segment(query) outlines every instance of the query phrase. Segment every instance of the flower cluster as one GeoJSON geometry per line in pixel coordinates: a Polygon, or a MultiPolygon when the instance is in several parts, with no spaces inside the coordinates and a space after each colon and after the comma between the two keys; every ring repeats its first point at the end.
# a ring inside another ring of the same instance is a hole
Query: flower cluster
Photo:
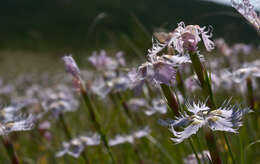
{"type": "Polygon", "coordinates": [[[180,66],[186,63],[191,63],[189,53],[194,52],[198,53],[200,58],[204,61],[204,58],[199,52],[197,48],[200,41],[203,40],[205,46],[208,52],[214,49],[214,42],[209,39],[213,36],[212,35],[210,30],[206,31],[206,27],[201,27],[197,25],[189,25],[187,26],[182,22],[178,24],[178,26],[173,32],[167,33],[155,33],[154,37],[152,40],[152,48],[148,50],[148,56],[147,54],[148,61],[141,65],[137,70],[133,70],[129,75],[133,85],[132,88],[140,89],[146,81],[152,82],[156,84],[165,84],[170,86],[174,85],[176,78],[176,72],[180,66]],[[163,49],[168,49],[167,54],[163,53],[163,49]]]}
{"type": "MultiPolygon", "coordinates": [[[[63,149],[56,154],[57,157],[61,157],[67,154],[74,157],[74,158],[78,158],[80,155],[84,150],[86,146],[95,146],[100,144],[100,136],[96,133],[86,136],[80,136],[75,138],[68,142],[63,142],[63,149]]],[[[142,138],[148,135],[151,131],[149,127],[146,127],[142,129],[136,131],[131,134],[123,135],[117,135],[113,138],[109,140],[109,146],[114,146],[122,144],[127,143],[133,144],[136,139],[142,138]]]]}

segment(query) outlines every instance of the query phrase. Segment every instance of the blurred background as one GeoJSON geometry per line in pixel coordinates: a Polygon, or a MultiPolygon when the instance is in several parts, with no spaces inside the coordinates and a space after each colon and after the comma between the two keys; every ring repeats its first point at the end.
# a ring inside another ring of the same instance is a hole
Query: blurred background
{"type": "Polygon", "coordinates": [[[162,1],[156,0],[79,0],[46,0],[42,1],[32,0],[9,0],[0,2],[0,61],[1,67],[0,74],[6,74],[8,68],[8,74],[20,70],[30,71],[41,66],[45,69],[49,69],[60,63],[60,57],[65,54],[71,53],[76,56],[83,57],[88,55],[94,50],[104,49],[112,52],[120,50],[124,51],[129,58],[133,58],[137,55],[145,55],[148,49],[151,45],[151,37],[153,32],[158,31],[168,31],[174,29],[179,21],[183,21],[187,24],[212,25],[214,29],[213,33],[215,38],[222,37],[230,44],[238,42],[250,43],[254,45],[259,45],[259,40],[256,31],[231,7],[207,1],[191,0],[166,0],[162,1]]]}

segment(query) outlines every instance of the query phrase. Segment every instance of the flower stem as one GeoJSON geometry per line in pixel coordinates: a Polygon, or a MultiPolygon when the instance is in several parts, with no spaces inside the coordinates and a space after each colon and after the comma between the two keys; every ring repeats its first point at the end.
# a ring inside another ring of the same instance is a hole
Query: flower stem
{"type": "MultiPolygon", "coordinates": [[[[63,129],[67,139],[69,140],[73,139],[72,138],[71,132],[68,126],[62,113],[60,113],[59,117],[59,121],[61,122],[63,129]]],[[[81,153],[81,156],[86,164],[90,164],[89,163],[85,150],[81,153]]]]}
{"type": "Polygon", "coordinates": [[[178,115],[179,113],[179,105],[177,101],[175,96],[171,90],[170,87],[164,84],[159,85],[161,86],[163,92],[166,99],[167,99],[167,103],[170,108],[174,114],[174,115],[178,115]]]}
{"type": "Polygon", "coordinates": [[[189,138],[188,140],[193,152],[194,153],[197,160],[198,164],[201,164],[201,161],[200,160],[197,152],[191,139],[189,138]]]}
{"type": "Polygon", "coordinates": [[[186,91],[183,79],[181,75],[180,71],[177,71],[176,77],[177,85],[177,86],[181,93],[183,97],[186,97],[186,91]]]}
{"type": "Polygon", "coordinates": [[[223,131],[222,135],[223,134],[225,141],[228,147],[229,153],[231,157],[232,161],[233,164],[236,164],[236,162],[232,152],[230,144],[227,137],[224,133],[223,131]]]}
{"type": "Polygon", "coordinates": [[[9,157],[12,162],[12,164],[20,164],[19,160],[14,148],[12,143],[7,138],[1,137],[1,140],[6,150],[9,157]]]}
{"type": "Polygon", "coordinates": [[[60,123],[62,124],[63,130],[66,136],[66,138],[70,140],[71,139],[72,139],[71,133],[69,129],[67,124],[66,123],[66,122],[62,113],[60,113],[59,118],[60,123]]]}
{"type": "Polygon", "coordinates": [[[116,162],[112,153],[110,146],[108,145],[108,141],[105,133],[99,121],[94,109],[93,104],[92,104],[89,96],[86,91],[84,87],[81,82],[80,89],[80,91],[87,108],[89,112],[90,116],[91,119],[95,127],[99,133],[104,144],[112,161],[112,163],[114,163],[115,164],[116,162]]]}
{"type": "Polygon", "coordinates": [[[247,86],[247,90],[248,94],[247,92],[248,96],[247,94],[248,99],[248,103],[255,112],[256,112],[254,121],[254,125],[256,129],[257,132],[258,126],[258,116],[257,112],[259,112],[255,109],[257,108],[257,103],[255,97],[253,93],[253,87],[252,80],[251,78],[247,78],[246,80],[247,86]]]}
{"type": "MultiPolygon", "coordinates": [[[[214,101],[213,92],[212,92],[210,80],[209,80],[207,72],[205,68],[200,61],[200,60],[197,54],[197,53],[192,52],[194,53],[190,53],[190,56],[192,63],[193,68],[198,77],[199,80],[205,97],[208,97],[209,95],[209,100],[207,103],[209,107],[211,107],[212,110],[216,109],[215,103],[214,101]]],[[[209,149],[213,164],[222,164],[221,159],[219,155],[219,151],[217,147],[215,138],[212,132],[209,128],[204,128],[204,132],[207,144],[209,149]]]]}

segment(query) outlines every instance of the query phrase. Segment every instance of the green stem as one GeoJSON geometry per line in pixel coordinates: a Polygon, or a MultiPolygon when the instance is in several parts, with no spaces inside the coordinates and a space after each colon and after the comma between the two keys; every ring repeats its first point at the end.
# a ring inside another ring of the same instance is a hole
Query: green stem
{"type": "Polygon", "coordinates": [[[160,142],[158,142],[155,138],[150,135],[148,135],[147,138],[150,142],[154,144],[154,146],[158,148],[166,157],[170,162],[171,163],[177,163],[172,157],[169,153],[163,146],[160,142]]]}
{"type": "MultiPolygon", "coordinates": [[[[63,114],[61,113],[60,112],[59,119],[61,123],[65,134],[67,139],[70,140],[72,139],[72,136],[68,126],[66,122],[63,114]]],[[[81,156],[86,164],[90,164],[89,163],[85,150],[81,153],[81,156]]]]}
{"type": "Polygon", "coordinates": [[[7,152],[9,157],[12,162],[12,164],[20,164],[19,160],[14,148],[12,143],[7,138],[1,137],[1,140],[7,152]]]}
{"type": "Polygon", "coordinates": [[[167,99],[167,103],[169,107],[172,111],[175,114],[173,115],[178,115],[179,113],[179,105],[177,101],[175,96],[171,90],[170,87],[164,84],[161,84],[161,87],[165,97],[167,99]]]}
{"type": "MultiPolygon", "coordinates": [[[[209,80],[207,72],[205,68],[200,61],[199,57],[198,57],[197,53],[192,52],[191,51],[190,56],[192,62],[192,66],[195,72],[196,73],[201,85],[201,87],[203,91],[204,96],[207,97],[209,96],[209,101],[208,99],[207,104],[212,110],[216,109],[213,94],[211,87],[210,80],[209,80]]],[[[209,128],[204,128],[204,133],[208,147],[212,160],[213,164],[222,164],[221,159],[219,155],[219,151],[217,147],[215,138],[212,132],[209,128]]]]}
{"type": "Polygon", "coordinates": [[[201,164],[201,162],[198,155],[196,150],[191,139],[189,138],[188,140],[193,152],[194,153],[197,160],[198,164],[201,164]]]}
{"type": "Polygon", "coordinates": [[[59,118],[59,119],[61,123],[65,134],[67,139],[70,140],[72,139],[71,133],[66,123],[66,122],[62,113],[60,113],[59,118]]]}
{"type": "Polygon", "coordinates": [[[240,152],[241,160],[241,164],[245,164],[245,160],[244,151],[244,145],[243,140],[240,134],[239,138],[240,142],[240,152]]]}
{"type": "Polygon", "coordinates": [[[230,144],[227,137],[223,131],[222,135],[223,134],[225,141],[228,147],[229,153],[231,157],[232,161],[233,164],[236,164],[236,162],[232,152],[230,144]]]}
{"type": "Polygon", "coordinates": [[[102,128],[101,124],[99,123],[98,118],[96,114],[92,103],[91,102],[90,98],[82,84],[81,84],[80,88],[81,94],[88,110],[90,115],[90,117],[94,125],[101,137],[101,139],[103,142],[113,163],[115,164],[116,162],[112,153],[110,146],[109,146],[107,138],[105,133],[103,129],[102,128]]]}
{"type": "Polygon", "coordinates": [[[131,121],[132,119],[133,121],[133,117],[132,114],[131,114],[129,109],[121,94],[120,93],[116,93],[116,95],[119,101],[122,106],[125,113],[131,121]]]}
{"type": "Polygon", "coordinates": [[[186,92],[185,85],[183,84],[185,84],[182,77],[180,72],[178,71],[177,70],[176,79],[177,83],[177,87],[178,87],[183,97],[186,97],[186,92]]]}
{"type": "Polygon", "coordinates": [[[248,94],[247,92],[248,96],[247,94],[248,99],[248,103],[252,109],[256,112],[255,117],[253,120],[256,131],[257,131],[258,127],[258,116],[257,112],[258,112],[256,108],[257,108],[257,104],[255,103],[257,103],[255,97],[253,93],[253,87],[252,80],[251,78],[247,78],[246,80],[247,84],[247,90],[248,94]]]}

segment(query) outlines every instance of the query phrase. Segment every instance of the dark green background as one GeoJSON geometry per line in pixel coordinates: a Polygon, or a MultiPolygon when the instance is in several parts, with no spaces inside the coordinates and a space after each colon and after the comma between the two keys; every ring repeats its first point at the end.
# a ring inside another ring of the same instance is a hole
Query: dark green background
{"type": "Polygon", "coordinates": [[[144,50],[149,46],[152,32],[159,30],[158,28],[162,28],[170,31],[176,27],[177,22],[183,21],[187,24],[212,25],[214,29],[214,37],[223,37],[230,42],[236,42],[257,43],[258,41],[256,33],[252,27],[232,8],[207,2],[202,2],[195,0],[113,0],[31,0],[9,0],[0,2],[0,50],[20,50],[47,51],[58,51],[63,52],[92,50],[111,47],[135,52],[139,50],[144,50]],[[96,23],[93,23],[100,13],[107,15],[96,23]]]}

